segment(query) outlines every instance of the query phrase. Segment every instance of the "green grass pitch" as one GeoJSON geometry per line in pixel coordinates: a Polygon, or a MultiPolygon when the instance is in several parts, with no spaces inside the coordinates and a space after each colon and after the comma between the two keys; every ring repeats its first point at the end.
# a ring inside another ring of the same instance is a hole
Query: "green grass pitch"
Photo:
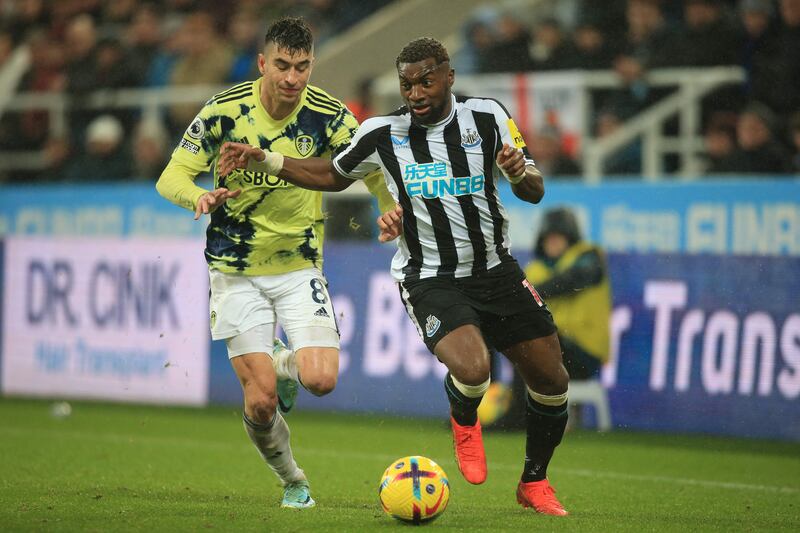
{"type": "Polygon", "coordinates": [[[550,477],[570,515],[567,519],[540,516],[517,505],[514,494],[521,467],[524,435],[489,433],[484,436],[489,465],[489,480],[479,487],[466,484],[454,464],[449,431],[443,421],[296,411],[288,416],[296,458],[308,475],[318,507],[304,511],[279,509],[281,489],[248,440],[242,428],[240,410],[232,408],[187,409],[74,402],[72,415],[61,419],[50,416],[50,402],[2,399],[0,403],[0,531],[273,531],[280,532],[389,530],[408,527],[382,514],[376,495],[381,472],[396,458],[411,454],[425,455],[442,464],[452,483],[451,503],[441,518],[425,527],[432,530],[483,531],[781,531],[800,531],[800,444],[622,432],[603,434],[582,431],[568,432],[551,466],[550,477]]]}

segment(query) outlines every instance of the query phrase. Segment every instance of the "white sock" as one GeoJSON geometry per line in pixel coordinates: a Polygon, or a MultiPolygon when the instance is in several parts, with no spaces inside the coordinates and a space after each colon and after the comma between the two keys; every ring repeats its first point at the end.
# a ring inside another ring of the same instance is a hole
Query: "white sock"
{"type": "Polygon", "coordinates": [[[284,347],[277,347],[273,352],[272,361],[278,379],[290,379],[295,381],[299,381],[296,357],[294,351],[284,347]]]}
{"type": "Polygon", "coordinates": [[[290,437],[289,427],[277,410],[271,424],[257,424],[244,415],[243,422],[246,432],[267,464],[280,479],[284,485],[288,483],[306,479],[304,472],[297,465],[293,457],[289,441],[290,437]]]}

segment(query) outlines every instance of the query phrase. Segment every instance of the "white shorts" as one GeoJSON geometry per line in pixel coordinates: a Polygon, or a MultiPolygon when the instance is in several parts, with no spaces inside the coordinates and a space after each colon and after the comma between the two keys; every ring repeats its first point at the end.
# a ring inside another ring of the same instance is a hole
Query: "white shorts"
{"type": "MultiPolygon", "coordinates": [[[[216,270],[210,270],[210,322],[212,338],[216,340],[237,337],[258,326],[257,332],[274,331],[276,323],[280,324],[287,335],[291,349],[296,350],[306,347],[328,347],[339,348],[339,335],[331,300],[323,274],[315,267],[282,274],[262,276],[246,276],[222,273],[216,270]]],[[[259,352],[272,354],[272,340],[259,333],[265,345],[259,352]]],[[[251,331],[250,335],[243,335],[250,345],[256,338],[251,331]]],[[[231,354],[229,341],[229,357],[242,354],[231,354]]]]}

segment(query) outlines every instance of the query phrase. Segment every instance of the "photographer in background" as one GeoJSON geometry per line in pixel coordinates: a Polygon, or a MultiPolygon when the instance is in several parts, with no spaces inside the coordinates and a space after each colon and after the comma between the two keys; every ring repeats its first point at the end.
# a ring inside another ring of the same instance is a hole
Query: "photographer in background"
{"type": "MultiPolygon", "coordinates": [[[[605,253],[597,246],[582,239],[575,214],[567,208],[559,207],[547,211],[543,216],[540,230],[535,242],[533,259],[525,268],[525,276],[537,289],[551,311],[557,326],[564,364],[572,381],[598,378],[602,364],[609,359],[610,351],[610,338],[609,325],[612,307],[611,290],[605,253]]],[[[515,414],[525,409],[525,385],[515,371],[512,387],[511,405],[507,413],[493,425],[499,429],[518,429],[514,422],[520,418],[515,414]]],[[[579,422],[578,412],[570,412],[571,421],[579,422]]]]}

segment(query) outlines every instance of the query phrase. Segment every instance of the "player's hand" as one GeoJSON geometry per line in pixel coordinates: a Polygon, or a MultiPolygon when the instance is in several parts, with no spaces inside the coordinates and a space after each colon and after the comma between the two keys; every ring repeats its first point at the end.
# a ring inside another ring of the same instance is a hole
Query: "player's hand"
{"type": "Polygon", "coordinates": [[[209,214],[225,203],[228,199],[237,197],[242,193],[241,189],[230,191],[226,188],[218,188],[202,195],[197,202],[194,219],[198,220],[202,214],[209,214]]]}
{"type": "Polygon", "coordinates": [[[502,148],[497,155],[496,162],[498,166],[505,175],[510,178],[516,178],[522,176],[525,172],[525,159],[522,150],[510,146],[505,142],[502,148]]]}
{"type": "Polygon", "coordinates": [[[247,168],[248,162],[251,159],[259,162],[265,160],[265,153],[259,148],[242,143],[230,142],[225,142],[220,149],[220,155],[218,161],[218,171],[219,175],[224,177],[234,170],[247,168]]]}
{"type": "Polygon", "coordinates": [[[379,242],[389,242],[399,237],[402,233],[402,219],[403,211],[400,205],[398,203],[393,210],[388,211],[376,219],[380,231],[378,238],[379,242]]]}

